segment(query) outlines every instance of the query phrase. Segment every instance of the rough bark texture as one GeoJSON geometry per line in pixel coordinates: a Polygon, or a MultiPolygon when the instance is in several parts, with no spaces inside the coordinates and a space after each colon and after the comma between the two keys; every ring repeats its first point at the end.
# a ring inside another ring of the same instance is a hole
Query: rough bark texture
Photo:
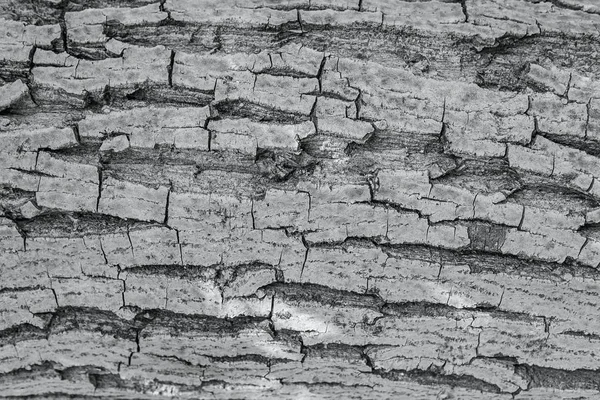
{"type": "Polygon", "coordinates": [[[595,0],[441,0],[435,1],[345,0],[0,0],[0,237],[0,398],[155,398],[171,396],[201,399],[367,399],[578,399],[600,397],[600,101],[600,9],[595,0]]]}

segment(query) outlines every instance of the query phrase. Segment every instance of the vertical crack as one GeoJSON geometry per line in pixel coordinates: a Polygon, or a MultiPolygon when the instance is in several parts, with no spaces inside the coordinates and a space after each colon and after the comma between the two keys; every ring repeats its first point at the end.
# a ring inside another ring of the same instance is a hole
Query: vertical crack
{"type": "Polygon", "coordinates": [[[506,289],[504,287],[500,297],[499,302],[497,306],[497,308],[501,308],[500,307],[502,303],[505,292],[506,289]]]}
{"type": "Polygon", "coordinates": [[[27,235],[26,233],[21,226],[14,221],[13,221],[15,224],[15,228],[23,240],[23,251],[26,252],[27,250],[27,245],[26,241],[27,235]]]}
{"type": "Polygon", "coordinates": [[[270,312],[269,313],[267,318],[272,321],[272,318],[274,314],[275,300],[276,295],[274,293],[271,298],[270,312]]]}
{"type": "Polygon", "coordinates": [[[170,62],[168,68],[167,66],[168,74],[168,83],[169,87],[173,87],[173,73],[175,58],[175,52],[176,51],[172,50],[170,56],[170,62]]]}
{"type": "Polygon", "coordinates": [[[318,81],[319,89],[319,93],[322,93],[322,77],[324,70],[327,58],[328,57],[324,54],[323,58],[321,61],[316,77],[318,81]]]}
{"type": "Polygon", "coordinates": [[[315,134],[317,134],[317,136],[319,132],[318,125],[318,119],[316,115],[316,111],[318,98],[319,97],[315,96],[315,100],[309,114],[309,118],[312,123],[313,123],[315,130],[315,134]]]}
{"type": "Polygon", "coordinates": [[[32,70],[34,66],[34,56],[37,49],[37,45],[34,45],[31,50],[28,57],[29,67],[29,71],[28,75],[26,79],[26,86],[28,87],[28,91],[29,97],[33,103],[37,106],[39,106],[33,95],[32,84],[31,86],[32,76],[32,70]]]}
{"type": "Polygon", "coordinates": [[[297,9],[297,21],[299,25],[301,32],[303,33],[305,32],[304,29],[303,23],[300,12],[300,9],[297,9]]]}
{"type": "Polygon", "coordinates": [[[463,14],[464,14],[465,18],[464,22],[469,22],[469,17],[467,7],[466,0],[461,0],[460,2],[463,14]]]}
{"type": "Polygon", "coordinates": [[[81,138],[79,130],[78,124],[74,124],[72,127],[75,138],[78,144],[81,144],[81,138]]]}
{"type": "Polygon", "coordinates": [[[534,129],[532,133],[531,140],[529,144],[533,143],[533,142],[539,133],[539,128],[537,116],[533,116],[534,124],[534,129]]]}
{"type": "Polygon", "coordinates": [[[546,340],[548,339],[550,335],[550,331],[551,319],[547,318],[548,317],[543,316],[544,328],[544,332],[548,334],[546,338],[546,340]]]}
{"type": "Polygon", "coordinates": [[[108,262],[106,254],[104,249],[103,248],[102,239],[100,238],[98,239],[99,243],[99,246],[105,262],[105,264],[108,264],[108,262]]]}
{"type": "Polygon", "coordinates": [[[568,93],[570,89],[573,75],[572,72],[569,75],[569,79],[567,83],[565,91],[562,96],[563,97],[567,99],[567,101],[569,100],[568,97],[568,93]]]}
{"type": "Polygon", "coordinates": [[[181,265],[184,265],[182,249],[182,247],[180,239],[180,235],[179,230],[175,229],[177,241],[178,244],[180,257],[181,265]]]}
{"type": "Polygon", "coordinates": [[[301,364],[305,364],[304,363],[308,354],[308,348],[304,343],[302,337],[299,338],[301,346],[300,347],[300,354],[304,355],[303,356],[301,360],[301,364]]]}
{"type": "Polygon", "coordinates": [[[361,352],[361,358],[364,360],[366,365],[373,371],[375,371],[375,367],[373,362],[371,358],[366,352],[366,348],[363,348],[361,352]]]}
{"type": "Polygon", "coordinates": [[[586,119],[584,133],[584,140],[587,140],[588,138],[588,130],[590,118],[590,113],[592,98],[590,98],[590,99],[586,105],[586,119]]]}
{"type": "Polygon", "coordinates": [[[443,105],[441,121],[443,123],[445,123],[446,105],[446,97],[444,97],[443,101],[443,105]]]}
{"type": "Polygon", "coordinates": [[[131,240],[129,226],[127,226],[127,238],[128,238],[131,250],[132,258],[136,259],[135,258],[134,247],[131,240]]]}
{"type": "Polygon", "coordinates": [[[303,190],[297,190],[297,193],[302,193],[307,195],[308,197],[308,203],[307,216],[309,222],[310,220],[310,216],[312,205],[312,197],[310,192],[303,190]]]}
{"type": "Polygon", "coordinates": [[[302,236],[302,242],[306,250],[301,270],[299,279],[301,281],[305,267],[307,262],[309,251],[309,247],[303,234],[302,236]]]}
{"type": "MultiPolygon", "coordinates": [[[[38,168],[38,162],[40,153],[40,149],[37,149],[36,151],[36,155],[34,167],[34,170],[37,170],[38,168]]],[[[37,189],[39,192],[39,185],[38,183],[38,189],[37,189]]]]}
{"type": "MultiPolygon", "coordinates": [[[[208,133],[208,141],[207,146],[209,153],[212,149],[212,140],[213,132],[209,129],[209,125],[211,121],[218,117],[218,111],[210,104],[208,105],[209,109],[209,116],[205,119],[203,127],[203,129],[207,131],[208,133]]],[[[213,90],[214,91],[216,91],[217,80],[215,80],[215,86],[213,90]]]]}
{"type": "Polygon", "coordinates": [[[531,113],[532,103],[532,96],[530,95],[528,95],[528,106],[524,113],[524,115],[530,116],[529,115],[530,111],[531,113]]]}
{"type": "Polygon", "coordinates": [[[253,88],[252,90],[254,93],[256,85],[258,77],[259,74],[257,73],[253,73],[254,77],[253,88]]]}
{"type": "MultiPolygon", "coordinates": [[[[125,295],[126,287],[126,283],[124,279],[117,278],[120,279],[123,285],[122,298],[122,306],[123,308],[126,307],[125,295]]],[[[120,272],[121,272],[120,266],[118,266],[118,277],[120,276],[120,272]]]]}
{"type": "Polygon", "coordinates": [[[586,191],[587,192],[589,193],[592,189],[596,181],[596,178],[594,177],[592,177],[592,181],[591,181],[590,185],[586,191]]]}
{"type": "Polygon", "coordinates": [[[55,301],[57,307],[61,307],[59,305],[58,298],[57,294],[54,288],[50,288],[51,292],[52,291],[55,301]]]}
{"type": "Polygon", "coordinates": [[[517,228],[518,230],[522,230],[522,226],[524,221],[525,215],[525,206],[523,206],[523,209],[520,221],[517,228]]]}
{"type": "Polygon", "coordinates": [[[37,46],[35,45],[33,45],[31,51],[30,51],[28,56],[29,68],[29,73],[31,74],[34,64],[34,56],[36,52],[37,48],[37,46]]]}
{"type": "Polygon", "coordinates": [[[140,353],[138,352],[142,351],[140,349],[140,339],[139,334],[140,336],[140,332],[138,329],[136,332],[136,336],[135,340],[136,344],[136,352],[140,353]]]}
{"type": "Polygon", "coordinates": [[[131,366],[131,363],[133,355],[140,352],[140,341],[139,337],[140,331],[138,330],[136,330],[136,335],[135,339],[136,347],[136,351],[135,351],[130,352],[130,354],[128,358],[128,366],[131,366]]]}
{"type": "MultiPolygon", "coordinates": [[[[371,176],[370,175],[367,179],[368,186],[370,194],[370,202],[374,202],[375,200],[375,194],[379,189],[379,180],[378,175],[380,171],[378,168],[371,176]]],[[[389,216],[389,211],[388,214],[389,216]]]]}
{"type": "Polygon", "coordinates": [[[98,194],[96,204],[96,213],[98,213],[100,200],[101,199],[102,187],[103,177],[102,170],[102,166],[98,167],[98,194]]]}
{"type": "Polygon", "coordinates": [[[362,91],[359,87],[358,90],[358,94],[355,100],[354,101],[356,112],[356,114],[355,119],[359,120],[361,113],[362,93],[362,91]]]}
{"type": "Polygon", "coordinates": [[[439,139],[441,144],[444,145],[444,143],[448,143],[448,140],[446,136],[447,130],[447,125],[445,121],[446,113],[446,99],[444,96],[442,115],[441,119],[442,127],[441,127],[439,139]]]}
{"type": "Polygon", "coordinates": [[[169,191],[168,189],[166,200],[165,208],[164,225],[167,225],[169,215],[170,195],[172,191],[172,182],[170,182],[169,191]]]}
{"type": "Polygon", "coordinates": [[[590,238],[588,237],[586,237],[584,242],[579,251],[577,257],[578,260],[580,256],[582,251],[588,243],[590,240],[590,238]]]}
{"type": "Polygon", "coordinates": [[[252,221],[252,228],[253,230],[256,229],[255,222],[254,205],[254,199],[251,199],[251,208],[250,212],[252,221]]]}
{"type": "Polygon", "coordinates": [[[268,371],[263,377],[263,378],[268,379],[269,374],[271,374],[272,370],[272,359],[268,359],[266,365],[268,369],[268,371]]]}
{"type": "MultiPolygon", "coordinates": [[[[385,239],[389,241],[389,217],[389,210],[386,210],[386,226],[385,239]]],[[[386,262],[387,264],[387,260],[386,258],[386,262]]],[[[389,256],[388,257],[389,259],[389,256]]]]}

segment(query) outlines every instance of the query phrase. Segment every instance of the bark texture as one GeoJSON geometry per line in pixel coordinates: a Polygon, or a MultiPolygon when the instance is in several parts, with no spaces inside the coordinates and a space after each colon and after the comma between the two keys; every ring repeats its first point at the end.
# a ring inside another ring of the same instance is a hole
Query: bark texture
{"type": "Polygon", "coordinates": [[[443,0],[421,1],[351,0],[0,0],[0,398],[18,398],[371,399],[600,399],[600,68],[600,8],[595,0],[443,0]]]}

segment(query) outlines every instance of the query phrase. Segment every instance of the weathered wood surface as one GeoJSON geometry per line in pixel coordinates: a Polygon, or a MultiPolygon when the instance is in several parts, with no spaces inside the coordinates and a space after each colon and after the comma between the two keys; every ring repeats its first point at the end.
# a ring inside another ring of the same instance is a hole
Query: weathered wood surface
{"type": "Polygon", "coordinates": [[[461,1],[311,0],[0,0],[0,398],[93,398],[322,399],[575,399],[600,397],[600,7],[595,0],[465,0],[461,1]]]}

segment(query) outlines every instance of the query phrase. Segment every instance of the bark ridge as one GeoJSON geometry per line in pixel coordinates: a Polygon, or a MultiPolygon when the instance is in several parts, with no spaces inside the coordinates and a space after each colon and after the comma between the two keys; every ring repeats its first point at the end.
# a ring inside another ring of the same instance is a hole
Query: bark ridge
{"type": "Polygon", "coordinates": [[[553,399],[600,398],[600,227],[600,33],[600,7],[592,0],[286,0],[0,0],[0,398],[56,398],[357,399],[553,399]]]}

